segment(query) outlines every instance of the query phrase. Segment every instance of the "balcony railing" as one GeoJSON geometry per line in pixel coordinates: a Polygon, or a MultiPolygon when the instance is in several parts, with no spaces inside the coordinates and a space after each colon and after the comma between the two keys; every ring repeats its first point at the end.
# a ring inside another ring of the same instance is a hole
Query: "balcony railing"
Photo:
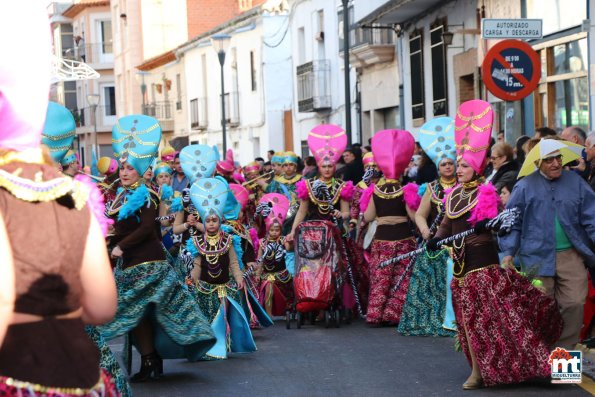
{"type": "Polygon", "coordinates": [[[74,109],[72,111],[77,127],[94,128],[95,123],[99,129],[106,127],[110,128],[115,124],[116,116],[116,108],[109,106],[97,106],[96,111],[91,107],[87,107],[80,109],[74,109]]]}
{"type": "Polygon", "coordinates": [[[157,102],[152,102],[148,104],[144,105],[143,114],[153,117],[159,120],[168,120],[173,119],[172,108],[172,102],[168,101],[155,101],[157,102]]]}
{"type": "Polygon", "coordinates": [[[364,44],[377,45],[395,45],[394,31],[389,29],[379,28],[376,29],[372,28],[368,28],[364,29],[360,28],[355,28],[350,31],[350,48],[357,47],[364,44]]]}
{"type": "Polygon", "coordinates": [[[225,94],[225,101],[226,119],[226,123],[232,127],[240,125],[240,115],[239,96],[239,92],[229,92],[225,94]]]}
{"type": "Polygon", "coordinates": [[[92,64],[113,63],[113,47],[112,42],[108,42],[104,43],[94,43],[76,44],[71,48],[63,49],[63,57],[66,59],[70,59],[84,62],[88,64],[92,64]]]}
{"type": "Polygon", "coordinates": [[[207,129],[208,124],[207,98],[196,98],[191,100],[190,101],[191,129],[199,129],[197,130],[207,129]]]}
{"type": "Polygon", "coordinates": [[[331,69],[329,60],[316,60],[298,66],[296,71],[298,95],[298,112],[307,112],[327,110],[331,108],[330,79],[330,75],[331,69]]]}

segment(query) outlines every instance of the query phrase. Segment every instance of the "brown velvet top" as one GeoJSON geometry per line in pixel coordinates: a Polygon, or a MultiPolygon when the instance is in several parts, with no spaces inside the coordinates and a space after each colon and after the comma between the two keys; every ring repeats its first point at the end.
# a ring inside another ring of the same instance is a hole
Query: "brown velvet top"
{"type": "MultiPolygon", "coordinates": [[[[67,195],[56,200],[45,202],[27,202],[17,198],[7,190],[0,188],[0,211],[4,219],[15,263],[16,289],[15,312],[47,316],[63,314],[76,310],[81,306],[80,300],[82,288],[79,275],[91,216],[87,207],[77,210],[71,197],[67,195]]],[[[16,171],[19,177],[35,180],[37,178],[46,181],[62,177],[52,166],[20,163],[11,163],[0,168],[11,173],[16,171]]]]}
{"type": "MultiPolygon", "coordinates": [[[[376,186],[372,199],[374,203],[377,218],[399,216],[408,217],[402,191],[398,184],[387,183],[381,186],[376,186]],[[400,194],[396,193],[400,190],[400,194]]],[[[408,222],[403,222],[396,224],[390,224],[378,225],[375,236],[376,240],[395,241],[413,237],[411,228],[408,222]]]]}
{"type": "Polygon", "coordinates": [[[111,241],[114,246],[118,245],[123,252],[123,262],[122,267],[123,269],[146,262],[165,260],[165,254],[161,244],[160,232],[155,220],[158,215],[158,204],[159,200],[155,194],[151,193],[151,199],[148,206],[146,204],[138,210],[135,215],[122,220],[117,220],[117,214],[113,215],[114,221],[115,235],[111,241]]]}
{"type": "MultiPolygon", "coordinates": [[[[469,272],[483,267],[499,263],[496,246],[494,242],[490,231],[486,231],[478,235],[476,233],[466,237],[462,246],[460,241],[455,241],[453,245],[455,257],[460,256],[464,264],[462,268],[455,259],[454,270],[454,275],[459,278],[464,276],[469,272]]],[[[476,200],[478,193],[476,188],[468,200],[462,200],[460,194],[463,188],[459,186],[452,191],[446,203],[448,210],[435,236],[441,239],[463,232],[471,228],[471,226],[468,222],[472,210],[477,204],[476,200]]]]}

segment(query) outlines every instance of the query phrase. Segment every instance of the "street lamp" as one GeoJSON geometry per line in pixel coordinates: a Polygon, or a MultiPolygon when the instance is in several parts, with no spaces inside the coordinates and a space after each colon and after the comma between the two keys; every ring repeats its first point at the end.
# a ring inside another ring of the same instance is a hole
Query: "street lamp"
{"type": "Polygon", "coordinates": [[[224,68],[225,58],[226,52],[230,44],[231,36],[227,34],[216,34],[211,37],[211,43],[218,56],[219,61],[220,65],[221,75],[221,112],[222,116],[221,120],[222,130],[222,151],[224,157],[227,150],[226,137],[226,122],[225,103],[224,76],[224,68]]]}
{"type": "Polygon", "coordinates": [[[97,159],[99,157],[99,150],[97,140],[97,116],[96,111],[99,104],[100,98],[100,94],[87,94],[87,101],[90,107],[93,114],[94,125],[93,138],[93,148],[91,151],[91,155],[88,161],[92,162],[92,155],[94,151],[97,159]]]}

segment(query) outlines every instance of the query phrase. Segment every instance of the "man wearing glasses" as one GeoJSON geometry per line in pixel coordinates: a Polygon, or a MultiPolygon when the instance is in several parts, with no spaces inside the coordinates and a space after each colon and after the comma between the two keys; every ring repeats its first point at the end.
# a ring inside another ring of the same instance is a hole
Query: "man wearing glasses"
{"type": "Polygon", "coordinates": [[[520,208],[521,216],[510,234],[499,238],[500,247],[504,253],[503,266],[512,266],[513,256],[518,255],[524,271],[539,278],[543,283],[546,294],[555,297],[564,320],[564,328],[557,346],[571,349],[578,342],[583,320],[583,307],[588,290],[586,265],[595,268],[595,194],[589,185],[577,174],[563,169],[562,156],[558,150],[545,155],[536,161],[537,171],[518,181],[507,204],[507,208],[520,208]]]}

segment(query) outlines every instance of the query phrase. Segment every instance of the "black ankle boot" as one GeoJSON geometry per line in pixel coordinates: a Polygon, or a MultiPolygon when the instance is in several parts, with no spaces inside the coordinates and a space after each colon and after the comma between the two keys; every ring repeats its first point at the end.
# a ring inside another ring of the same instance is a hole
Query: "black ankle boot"
{"type": "Polygon", "coordinates": [[[131,382],[143,382],[151,378],[158,379],[162,373],[162,361],[155,352],[149,354],[141,356],[141,367],[139,372],[132,376],[131,382]]]}

